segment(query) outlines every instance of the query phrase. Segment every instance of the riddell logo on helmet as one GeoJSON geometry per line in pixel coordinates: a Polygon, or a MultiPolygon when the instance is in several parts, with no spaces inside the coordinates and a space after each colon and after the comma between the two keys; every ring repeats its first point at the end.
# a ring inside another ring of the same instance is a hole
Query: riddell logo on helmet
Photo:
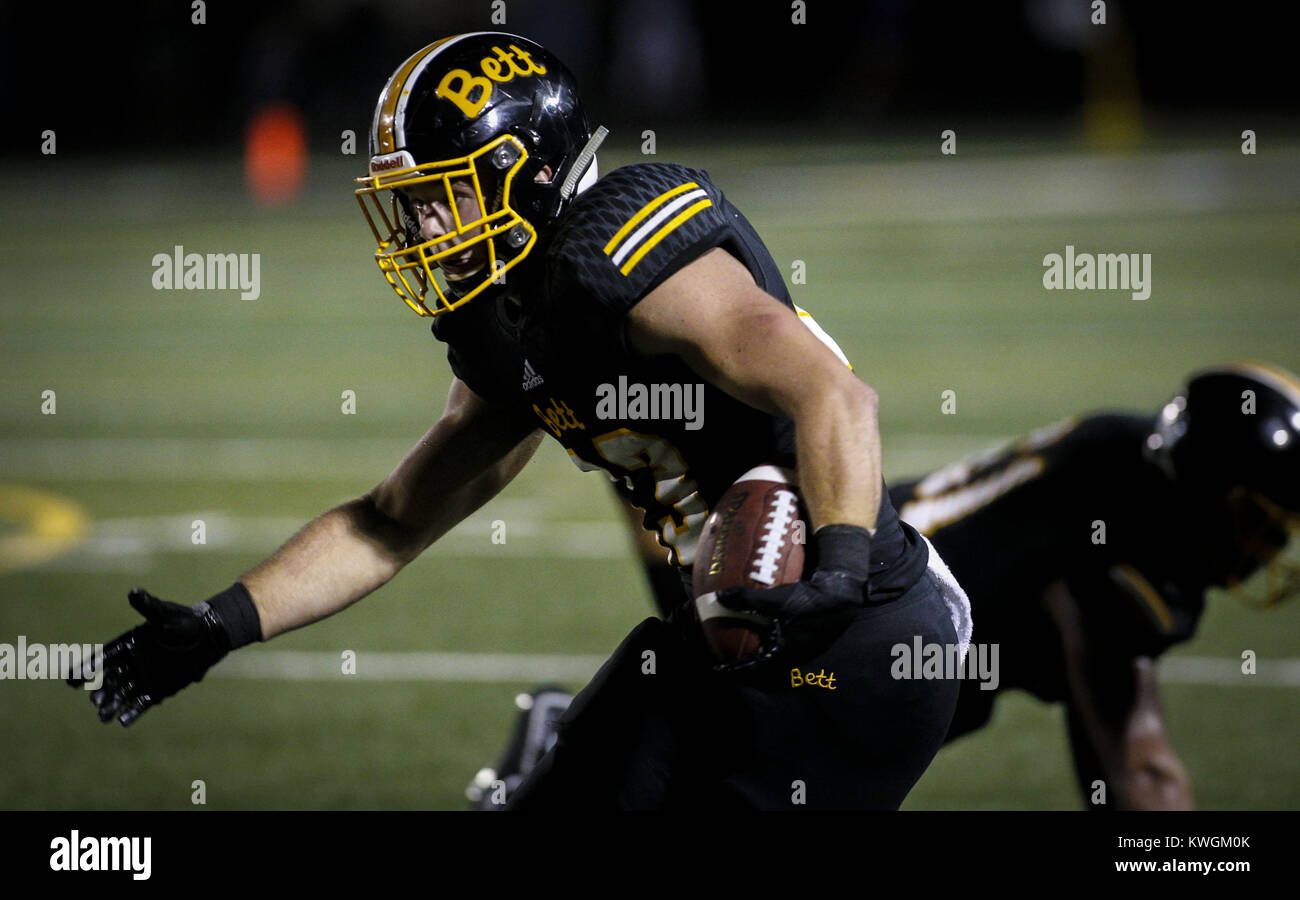
{"type": "Polygon", "coordinates": [[[369,167],[371,174],[398,169],[415,167],[415,161],[409,152],[402,150],[395,153],[372,157],[369,167]]]}
{"type": "Polygon", "coordinates": [[[504,83],[511,81],[515,78],[532,74],[546,74],[546,69],[532,60],[528,52],[511,43],[508,51],[495,46],[491,48],[497,57],[487,56],[478,62],[483,75],[473,75],[468,70],[458,68],[448,71],[441,80],[436,90],[436,95],[455,104],[467,118],[476,118],[488,102],[493,91],[493,82],[504,83]],[[517,60],[526,64],[527,68],[521,68],[517,60]],[[476,99],[469,99],[477,91],[476,99]]]}

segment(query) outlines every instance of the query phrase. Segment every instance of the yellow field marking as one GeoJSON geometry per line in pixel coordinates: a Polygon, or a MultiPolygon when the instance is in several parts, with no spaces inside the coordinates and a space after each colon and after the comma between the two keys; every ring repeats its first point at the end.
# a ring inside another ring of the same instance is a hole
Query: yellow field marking
{"type": "Polygon", "coordinates": [[[43,563],[70,550],[84,540],[90,529],[90,516],[84,508],[68,498],[18,485],[0,483],[0,526],[20,525],[16,533],[6,526],[0,536],[0,573],[43,563]]]}

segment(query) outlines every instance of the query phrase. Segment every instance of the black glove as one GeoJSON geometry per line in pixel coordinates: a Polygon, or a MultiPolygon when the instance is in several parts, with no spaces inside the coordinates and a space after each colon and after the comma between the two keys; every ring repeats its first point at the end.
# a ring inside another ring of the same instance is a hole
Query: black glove
{"type": "Polygon", "coordinates": [[[771,588],[741,588],[722,591],[717,594],[717,601],[731,610],[754,613],[770,618],[773,624],[767,638],[756,653],[738,662],[717,666],[720,670],[737,671],[760,666],[779,657],[796,660],[809,658],[824,650],[840,636],[864,604],[866,584],[869,572],[871,534],[866,528],[844,524],[823,526],[813,535],[817,567],[808,579],[771,588]]]}
{"type": "MultiPolygon", "coordinates": [[[[129,591],[129,604],[147,620],[105,646],[102,661],[102,685],[89,695],[103,723],[116,717],[123,726],[129,726],[146,710],[190,684],[201,680],[208,669],[222,659],[230,650],[260,638],[260,623],[250,595],[241,583],[192,608],[157,599],[140,587],[129,591]]],[[[95,672],[85,677],[68,678],[67,683],[76,688],[95,677],[95,672]]]]}

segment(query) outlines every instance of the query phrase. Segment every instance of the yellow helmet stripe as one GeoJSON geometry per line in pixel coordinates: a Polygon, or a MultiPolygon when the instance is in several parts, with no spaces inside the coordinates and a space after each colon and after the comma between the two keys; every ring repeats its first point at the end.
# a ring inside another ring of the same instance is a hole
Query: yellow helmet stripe
{"type": "Polygon", "coordinates": [[[644,206],[618,230],[604,248],[605,255],[610,255],[617,244],[621,241],[644,219],[648,216],[662,203],[686,191],[700,187],[695,181],[678,186],[656,197],[644,206]]]}
{"type": "Polygon", "coordinates": [[[396,150],[393,132],[397,107],[410,76],[420,62],[448,42],[463,35],[454,35],[439,40],[419,50],[405,61],[396,71],[386,85],[377,108],[372,130],[375,143],[379,153],[390,153],[396,150]]]}
{"type": "Polygon", "coordinates": [[[439,53],[453,43],[463,39],[488,34],[519,40],[526,40],[516,35],[505,33],[475,31],[445,37],[419,50],[404,62],[390,79],[381,95],[372,127],[373,136],[380,153],[391,153],[397,149],[397,140],[404,139],[404,117],[406,101],[418,75],[439,53]]]}
{"type": "Polygon", "coordinates": [[[670,221],[645,242],[641,246],[627,261],[619,270],[624,276],[628,275],[641,259],[647,254],[665,237],[684,222],[703,209],[712,206],[711,200],[706,197],[689,207],[670,221]]]}
{"type": "Polygon", "coordinates": [[[1242,360],[1227,364],[1221,369],[1247,375],[1270,385],[1296,406],[1300,406],[1300,379],[1282,367],[1255,360],[1242,360]]]}

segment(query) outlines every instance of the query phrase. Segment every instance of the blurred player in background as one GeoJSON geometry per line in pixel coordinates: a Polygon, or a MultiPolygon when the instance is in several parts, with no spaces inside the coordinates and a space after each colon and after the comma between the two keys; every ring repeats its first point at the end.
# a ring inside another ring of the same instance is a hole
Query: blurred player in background
{"type": "MultiPolygon", "coordinates": [[[[1290,372],[1268,364],[1240,363],[1201,370],[1155,415],[1100,413],[1047,427],[1010,446],[980,454],[890,490],[902,518],[928,536],[969,594],[975,623],[972,650],[998,645],[997,683],[965,678],[948,741],[986,725],[999,692],[1019,688],[1045,701],[1065,703],[1076,775],[1086,799],[1096,795],[1095,781],[1108,785],[1106,807],[1136,809],[1190,809],[1193,805],[1192,785],[1166,734],[1152,661],[1171,646],[1193,638],[1210,586],[1230,587],[1260,606],[1273,606],[1300,590],[1300,380],[1290,372]]],[[[658,597],[662,553],[643,541],[638,546],[658,597]]]]}
{"type": "Polygon", "coordinates": [[[1000,645],[999,690],[981,690],[977,681],[965,680],[949,740],[987,724],[997,691],[1018,687],[1045,701],[1065,703],[1076,774],[1085,798],[1096,796],[1095,780],[1105,781],[1109,807],[1137,809],[1188,809],[1194,805],[1191,784],[1166,734],[1152,661],[1171,646],[1193,638],[1210,586],[1256,590],[1259,602],[1272,605],[1300,590],[1294,558],[1300,515],[1300,382],[1289,372],[1262,364],[1237,364],[1198,371],[1156,416],[1101,414],[1047,428],[1003,451],[965,461],[890,491],[902,515],[932,540],[969,591],[976,617],[975,642],[1000,645]]]}
{"type": "MultiPolygon", "coordinates": [[[[722,672],[704,647],[689,597],[681,589],[667,622],[653,617],[636,628],[569,710],[554,747],[512,801],[526,808],[896,808],[941,746],[959,693],[954,681],[891,679],[889,647],[913,639],[963,649],[969,638],[969,604],[922,538],[899,520],[882,483],[875,396],[815,327],[800,321],[778,268],[753,228],[702,171],[671,164],[631,165],[598,179],[594,156],[604,131],[590,132],[569,72],[541,46],[511,34],[476,33],[441,39],[401,64],[380,95],[373,120],[370,167],[357,195],[376,240],[375,258],[390,287],[418,314],[430,317],[456,377],[442,418],[376,489],[321,516],[226,591],[190,609],[134,591],[130,603],[148,620],[107,647],[103,689],[90,694],[102,720],[131,724],[142,712],[198,679],[230,650],[330,616],[373,591],[511,481],[548,432],[584,471],[600,469],[622,483],[677,567],[688,575],[701,528],[713,504],[740,475],[759,464],[794,462],[809,515],[814,566],[796,584],[719,594],[722,603],[775,620],[756,659],[722,672]],[[611,384],[673,385],[700,398],[692,413],[680,408],[652,413],[607,396],[611,384]],[[834,674],[836,686],[793,686],[789,667],[834,674]]],[[[566,585],[538,586],[562,602],[566,585]]]]}

